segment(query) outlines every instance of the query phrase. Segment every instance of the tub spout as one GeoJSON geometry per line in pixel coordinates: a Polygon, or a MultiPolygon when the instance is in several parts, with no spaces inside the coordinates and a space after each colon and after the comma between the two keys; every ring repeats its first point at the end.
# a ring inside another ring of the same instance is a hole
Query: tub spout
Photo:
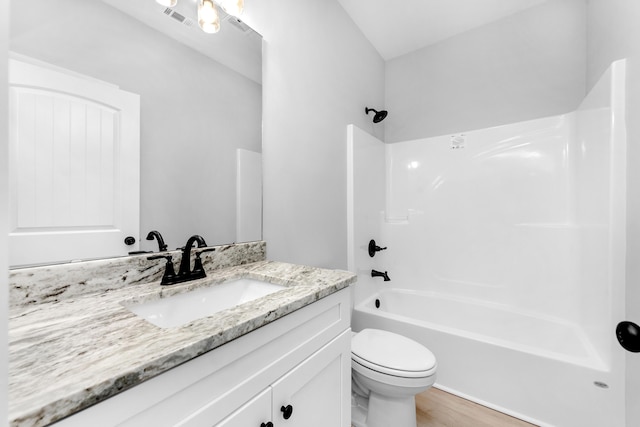
{"type": "Polygon", "coordinates": [[[377,270],[372,270],[371,273],[371,277],[383,277],[384,279],[384,281],[390,281],[387,271],[383,272],[375,271],[377,270]]]}

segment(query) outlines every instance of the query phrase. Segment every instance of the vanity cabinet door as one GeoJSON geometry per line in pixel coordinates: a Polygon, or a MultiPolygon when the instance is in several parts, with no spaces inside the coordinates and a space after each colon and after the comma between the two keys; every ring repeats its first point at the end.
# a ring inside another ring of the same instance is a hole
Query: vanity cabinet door
{"type": "Polygon", "coordinates": [[[351,369],[350,346],[351,333],[347,330],[273,384],[273,422],[276,427],[319,427],[350,426],[350,373],[351,369]]]}
{"type": "Polygon", "coordinates": [[[215,426],[218,427],[235,427],[239,426],[248,427],[256,427],[267,426],[272,419],[271,396],[271,388],[269,387],[234,412],[215,426]]]}

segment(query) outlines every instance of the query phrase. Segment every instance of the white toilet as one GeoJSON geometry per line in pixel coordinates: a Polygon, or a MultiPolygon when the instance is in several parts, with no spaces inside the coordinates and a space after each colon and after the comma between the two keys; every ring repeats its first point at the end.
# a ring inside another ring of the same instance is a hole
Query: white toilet
{"type": "Polygon", "coordinates": [[[422,345],[408,338],[391,332],[375,329],[365,329],[358,333],[352,334],[352,426],[357,427],[416,427],[415,395],[428,389],[435,381],[437,364],[434,354],[422,345]]]}

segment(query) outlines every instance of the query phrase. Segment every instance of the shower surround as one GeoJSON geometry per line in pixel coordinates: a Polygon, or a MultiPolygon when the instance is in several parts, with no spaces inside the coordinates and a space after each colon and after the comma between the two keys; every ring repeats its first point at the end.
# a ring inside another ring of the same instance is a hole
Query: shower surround
{"type": "Polygon", "coordinates": [[[624,281],[626,142],[624,118],[625,62],[619,60],[607,71],[576,111],[567,114],[479,130],[386,145],[350,125],[348,159],[349,267],[360,276],[354,290],[353,330],[374,326],[407,335],[433,350],[439,362],[439,387],[543,426],[624,426],[624,357],[614,338],[615,323],[624,317],[624,281]],[[365,248],[371,238],[389,249],[370,258],[365,248]],[[384,283],[368,277],[371,269],[388,271],[391,281],[384,283]]]}

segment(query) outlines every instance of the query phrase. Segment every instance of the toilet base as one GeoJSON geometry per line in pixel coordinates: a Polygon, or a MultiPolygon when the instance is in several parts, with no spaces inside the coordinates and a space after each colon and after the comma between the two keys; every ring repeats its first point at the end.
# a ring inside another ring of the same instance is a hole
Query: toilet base
{"type": "Polygon", "coordinates": [[[351,423],[352,427],[368,427],[366,423],[368,408],[368,399],[360,396],[352,392],[351,403],[351,423]]]}
{"type": "Polygon", "coordinates": [[[387,396],[382,396],[372,391],[367,399],[355,394],[352,395],[352,413],[351,418],[353,427],[416,427],[416,409],[414,396],[398,398],[391,398],[387,396]]]}

